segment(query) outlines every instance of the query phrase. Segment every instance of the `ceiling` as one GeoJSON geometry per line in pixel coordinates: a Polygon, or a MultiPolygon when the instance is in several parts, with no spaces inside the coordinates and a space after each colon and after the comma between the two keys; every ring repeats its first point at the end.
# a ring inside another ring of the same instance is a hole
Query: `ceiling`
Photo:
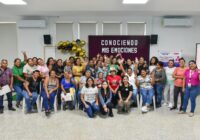
{"type": "Polygon", "coordinates": [[[113,16],[117,15],[124,16],[124,15],[129,16],[133,15],[146,16],[154,16],[175,15],[200,16],[200,0],[151,0],[145,5],[123,5],[121,0],[24,0],[29,4],[25,6],[7,6],[0,3],[0,16],[6,17],[11,16],[68,16],[81,15],[79,16],[86,15],[109,15],[113,16]]]}

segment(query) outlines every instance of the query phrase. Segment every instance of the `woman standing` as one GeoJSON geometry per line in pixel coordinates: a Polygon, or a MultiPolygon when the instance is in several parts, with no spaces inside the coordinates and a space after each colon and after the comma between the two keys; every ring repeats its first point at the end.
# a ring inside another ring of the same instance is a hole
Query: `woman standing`
{"type": "Polygon", "coordinates": [[[80,78],[85,70],[85,68],[81,63],[81,59],[79,58],[77,58],[75,62],[75,64],[72,68],[73,75],[77,83],[81,82],[80,81],[80,78]]]}
{"type": "Polygon", "coordinates": [[[200,81],[200,70],[197,69],[197,66],[195,61],[193,60],[192,59],[189,63],[189,69],[185,71],[184,77],[183,80],[183,92],[185,92],[183,105],[182,110],[180,113],[183,114],[185,113],[187,109],[188,102],[189,98],[191,102],[191,108],[189,116],[191,117],[194,116],[195,106],[196,108],[196,98],[198,94],[198,90],[200,81]]]}
{"type": "Polygon", "coordinates": [[[24,61],[20,62],[22,61],[18,58],[17,57],[14,61],[14,65],[12,69],[14,79],[13,83],[13,87],[16,92],[16,106],[18,109],[21,105],[20,102],[21,102],[23,98],[23,93],[22,95],[23,89],[23,82],[25,82],[25,78],[23,74],[23,68],[25,64],[27,61],[27,56],[25,52],[23,52],[24,57],[24,61]]]}
{"type": "Polygon", "coordinates": [[[45,113],[47,117],[50,113],[50,111],[54,111],[54,105],[55,97],[57,93],[57,90],[59,86],[59,81],[56,77],[56,72],[53,70],[51,70],[49,74],[50,76],[45,77],[44,84],[44,91],[43,91],[41,96],[43,97],[43,105],[45,109],[45,113]]]}
{"type": "Polygon", "coordinates": [[[49,57],[47,60],[46,64],[49,70],[52,70],[55,63],[53,57],[49,57]]]}
{"type": "Polygon", "coordinates": [[[165,71],[163,67],[163,62],[159,61],[157,64],[156,68],[154,69],[152,73],[154,77],[155,81],[155,84],[154,89],[156,92],[156,99],[157,103],[156,105],[157,107],[161,107],[162,97],[164,88],[166,81],[166,75],[165,71]]]}
{"type": "Polygon", "coordinates": [[[174,81],[173,74],[175,70],[174,64],[174,60],[169,60],[168,63],[168,67],[165,68],[166,76],[167,80],[164,90],[164,105],[168,105],[169,108],[172,108],[173,107],[174,99],[174,81]],[[168,98],[168,94],[169,96],[169,101],[168,98]]]}
{"type": "Polygon", "coordinates": [[[180,112],[182,109],[184,96],[184,92],[182,90],[183,84],[184,74],[187,69],[189,69],[185,66],[185,62],[184,58],[180,58],[179,61],[179,67],[176,68],[173,74],[174,79],[175,77],[174,86],[174,105],[170,110],[178,109],[177,108],[177,103],[179,94],[180,92],[181,98],[181,105],[179,109],[180,112]]]}
{"type": "Polygon", "coordinates": [[[41,71],[40,72],[40,76],[41,78],[45,78],[45,77],[49,76],[49,70],[47,66],[45,64],[43,60],[44,59],[38,58],[38,62],[37,60],[38,63],[37,70],[41,71]]]}
{"type": "Polygon", "coordinates": [[[108,86],[108,84],[106,81],[102,83],[102,86],[100,90],[99,91],[100,106],[100,110],[102,114],[103,115],[107,115],[107,114],[111,117],[113,117],[114,116],[112,110],[113,106],[111,102],[112,96],[112,94],[108,86]]]}
{"type": "Polygon", "coordinates": [[[93,118],[98,111],[99,113],[99,108],[98,93],[98,89],[95,85],[94,83],[94,79],[92,77],[88,77],[86,81],[86,85],[82,88],[81,93],[81,100],[83,104],[87,114],[90,118],[93,118]]]}
{"type": "Polygon", "coordinates": [[[158,58],[154,56],[150,59],[149,72],[149,73],[153,73],[152,72],[156,67],[158,62],[158,58]]]}

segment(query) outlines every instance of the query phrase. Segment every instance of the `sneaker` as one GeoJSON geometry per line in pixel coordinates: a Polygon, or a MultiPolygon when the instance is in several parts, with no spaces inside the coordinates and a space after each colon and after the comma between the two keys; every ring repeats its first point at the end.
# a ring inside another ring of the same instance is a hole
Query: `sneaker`
{"type": "Polygon", "coordinates": [[[194,115],[194,113],[189,113],[189,117],[193,117],[194,115]]]}
{"type": "Polygon", "coordinates": [[[8,107],[10,108],[7,110],[16,111],[16,109],[12,107],[8,107]]]}
{"type": "Polygon", "coordinates": [[[147,106],[143,106],[141,109],[143,113],[149,112],[148,111],[147,106]]]}
{"type": "Polygon", "coordinates": [[[178,108],[174,106],[175,107],[170,108],[170,110],[176,110],[178,108]]]}
{"type": "Polygon", "coordinates": [[[16,107],[19,108],[21,107],[19,106],[21,106],[19,101],[16,103],[16,107]]]}
{"type": "Polygon", "coordinates": [[[174,106],[170,103],[168,106],[168,108],[172,108],[174,106]]]}
{"type": "Polygon", "coordinates": [[[165,103],[164,102],[163,106],[167,106],[169,104],[165,103]]]}
{"type": "Polygon", "coordinates": [[[50,111],[45,111],[45,114],[48,118],[50,114],[50,111]]]}
{"type": "Polygon", "coordinates": [[[186,112],[184,111],[179,111],[178,115],[179,114],[186,114],[186,112]]]}
{"type": "Polygon", "coordinates": [[[109,117],[114,117],[113,113],[111,113],[113,112],[109,113],[109,117]]]}

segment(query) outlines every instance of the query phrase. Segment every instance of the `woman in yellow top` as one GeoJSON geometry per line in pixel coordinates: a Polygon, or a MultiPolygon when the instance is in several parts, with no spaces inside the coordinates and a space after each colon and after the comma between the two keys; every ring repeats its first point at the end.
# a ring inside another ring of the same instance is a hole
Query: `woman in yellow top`
{"type": "Polygon", "coordinates": [[[73,65],[72,69],[73,75],[75,79],[77,84],[80,82],[80,78],[85,70],[86,67],[85,64],[81,64],[81,59],[79,58],[77,58],[74,65],[73,65]]]}

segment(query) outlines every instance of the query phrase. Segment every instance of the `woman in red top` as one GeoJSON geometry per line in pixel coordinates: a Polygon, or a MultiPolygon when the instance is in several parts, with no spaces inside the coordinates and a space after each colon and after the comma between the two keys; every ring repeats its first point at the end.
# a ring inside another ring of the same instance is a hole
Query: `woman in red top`
{"type": "Polygon", "coordinates": [[[121,83],[121,77],[117,75],[116,74],[116,69],[115,68],[111,68],[110,70],[110,74],[107,78],[108,84],[109,82],[109,87],[113,95],[112,98],[112,102],[114,106],[115,107],[116,107],[118,100],[118,96],[117,92],[121,83]]]}

